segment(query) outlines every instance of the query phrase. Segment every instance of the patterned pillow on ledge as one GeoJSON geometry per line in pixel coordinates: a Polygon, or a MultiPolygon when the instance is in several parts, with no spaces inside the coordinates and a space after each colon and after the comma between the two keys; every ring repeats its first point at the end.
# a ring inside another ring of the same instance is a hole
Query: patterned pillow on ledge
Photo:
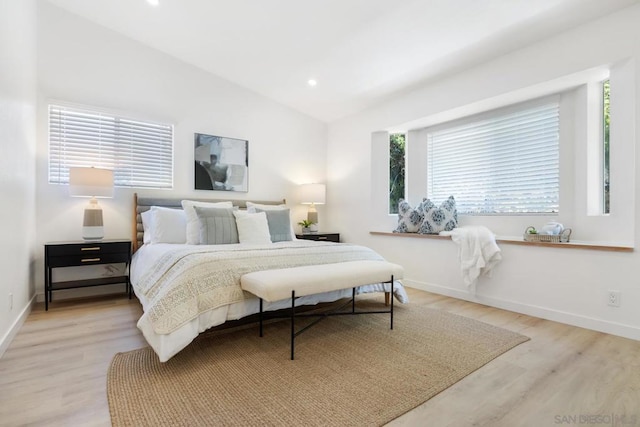
{"type": "Polygon", "coordinates": [[[458,223],[457,212],[454,196],[451,196],[438,207],[427,198],[422,204],[422,210],[424,214],[424,218],[419,228],[418,232],[421,234],[437,234],[443,231],[450,231],[457,227],[458,223]]]}
{"type": "Polygon", "coordinates": [[[398,227],[392,232],[397,233],[417,233],[424,219],[423,203],[421,203],[414,209],[406,200],[400,199],[398,206],[398,227]]]}

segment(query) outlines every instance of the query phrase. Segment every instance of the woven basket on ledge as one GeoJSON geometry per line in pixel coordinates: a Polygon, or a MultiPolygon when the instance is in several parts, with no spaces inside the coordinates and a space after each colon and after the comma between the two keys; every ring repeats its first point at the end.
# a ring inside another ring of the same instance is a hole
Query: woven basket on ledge
{"type": "Polygon", "coordinates": [[[524,236],[523,236],[525,241],[534,242],[557,243],[566,242],[570,242],[570,237],[572,230],[569,228],[565,229],[562,233],[558,235],[537,234],[530,234],[528,230],[535,230],[534,226],[530,226],[525,229],[524,236]]]}

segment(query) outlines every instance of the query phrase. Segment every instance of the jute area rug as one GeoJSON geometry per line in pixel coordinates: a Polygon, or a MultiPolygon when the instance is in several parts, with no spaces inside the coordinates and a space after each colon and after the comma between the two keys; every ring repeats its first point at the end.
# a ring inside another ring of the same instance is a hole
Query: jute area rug
{"type": "MultiPolygon", "coordinates": [[[[288,321],[278,321],[265,325],[264,338],[259,338],[257,325],[202,335],[167,363],[160,363],[151,347],[115,355],[107,375],[107,392],[112,423],[114,427],[125,426],[369,426],[382,425],[416,407],[513,347],[528,340],[525,336],[474,320],[421,306],[396,304],[393,330],[389,330],[389,315],[335,316],[324,320],[296,338],[296,361],[289,360],[290,325],[288,321]]],[[[372,308],[366,300],[361,308],[372,308]]]]}

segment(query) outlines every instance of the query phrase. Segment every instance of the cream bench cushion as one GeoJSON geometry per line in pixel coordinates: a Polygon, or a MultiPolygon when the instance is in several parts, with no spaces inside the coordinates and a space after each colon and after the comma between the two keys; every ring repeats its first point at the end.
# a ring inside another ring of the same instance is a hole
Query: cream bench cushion
{"type": "Polygon", "coordinates": [[[258,271],[246,274],[241,277],[241,288],[269,302],[291,298],[292,292],[298,297],[339,290],[370,284],[389,282],[392,276],[394,280],[403,278],[403,268],[399,265],[383,261],[364,260],[347,262],[258,271]]]}

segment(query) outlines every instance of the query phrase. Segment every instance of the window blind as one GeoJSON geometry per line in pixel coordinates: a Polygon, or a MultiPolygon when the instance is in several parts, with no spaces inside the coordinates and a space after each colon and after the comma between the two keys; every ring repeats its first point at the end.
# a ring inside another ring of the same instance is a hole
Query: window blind
{"type": "Polygon", "coordinates": [[[442,129],[428,134],[428,152],[427,173],[429,197],[435,202],[444,200],[451,195],[455,196],[458,212],[468,214],[555,213],[559,208],[559,102],[555,100],[543,105],[529,106],[517,111],[497,113],[484,119],[442,129]]]}
{"type": "Polygon", "coordinates": [[[69,167],[93,166],[114,169],[114,186],[152,188],[173,188],[173,126],[126,118],[101,112],[50,104],[49,109],[49,183],[65,184],[69,182],[69,167]]]}

